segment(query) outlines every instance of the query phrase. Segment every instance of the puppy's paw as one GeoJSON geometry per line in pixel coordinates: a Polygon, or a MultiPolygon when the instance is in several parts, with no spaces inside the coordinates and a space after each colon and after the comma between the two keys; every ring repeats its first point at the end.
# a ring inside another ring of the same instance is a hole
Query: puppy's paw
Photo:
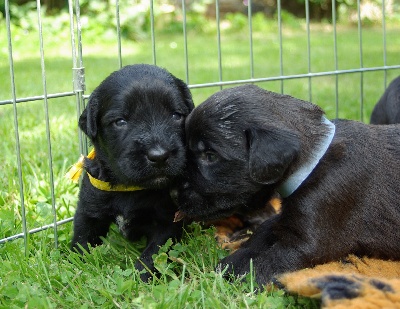
{"type": "Polygon", "coordinates": [[[77,253],[82,256],[86,254],[90,253],[89,245],[86,243],[82,244],[77,242],[71,244],[70,249],[71,251],[77,253]]]}
{"type": "Polygon", "coordinates": [[[147,271],[144,270],[140,272],[140,278],[144,283],[148,283],[153,276],[147,271]]]}
{"type": "Polygon", "coordinates": [[[254,254],[250,250],[246,249],[240,249],[233,253],[232,255],[228,256],[220,261],[220,262],[217,266],[217,270],[223,273],[224,277],[228,279],[244,277],[246,275],[250,272],[250,260],[255,258],[254,254]]]}
{"type": "Polygon", "coordinates": [[[141,280],[146,283],[152,278],[155,270],[154,267],[146,265],[141,259],[138,259],[135,264],[135,268],[139,271],[140,277],[141,280]]]}

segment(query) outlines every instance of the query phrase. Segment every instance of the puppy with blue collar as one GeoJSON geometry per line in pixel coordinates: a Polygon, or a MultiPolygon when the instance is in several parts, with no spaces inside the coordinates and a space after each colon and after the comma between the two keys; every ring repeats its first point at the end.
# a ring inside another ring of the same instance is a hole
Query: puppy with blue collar
{"type": "Polygon", "coordinates": [[[241,276],[248,273],[252,262],[257,282],[262,285],[267,284],[276,275],[344,258],[351,254],[388,259],[400,260],[400,125],[374,126],[348,120],[329,121],[317,105],[288,96],[270,92],[253,85],[244,85],[217,92],[196,108],[188,117],[185,125],[188,149],[187,178],[172,192],[179,209],[174,219],[190,218],[207,221],[229,216],[235,213],[247,213],[262,209],[278,191],[283,200],[280,212],[263,222],[245,244],[231,255],[222,260],[219,266],[225,275],[241,276]]]}

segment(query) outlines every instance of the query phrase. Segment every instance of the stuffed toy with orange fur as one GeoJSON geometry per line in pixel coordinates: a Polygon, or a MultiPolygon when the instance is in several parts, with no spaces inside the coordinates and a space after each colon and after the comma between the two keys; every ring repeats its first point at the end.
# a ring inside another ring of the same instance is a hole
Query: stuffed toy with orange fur
{"type": "Polygon", "coordinates": [[[305,269],[280,275],[276,279],[277,286],[282,288],[289,292],[308,297],[316,298],[320,298],[322,303],[322,308],[340,309],[343,308],[347,309],[390,308],[400,308],[400,261],[391,261],[369,258],[360,258],[350,254],[347,259],[340,261],[319,265],[309,269],[305,269]]]}

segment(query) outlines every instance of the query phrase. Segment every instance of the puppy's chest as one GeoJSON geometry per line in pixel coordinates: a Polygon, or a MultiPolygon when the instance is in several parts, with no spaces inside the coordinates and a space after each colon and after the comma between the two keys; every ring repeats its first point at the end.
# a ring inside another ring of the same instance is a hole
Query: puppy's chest
{"type": "Polygon", "coordinates": [[[154,225],[157,219],[151,214],[155,212],[153,210],[151,213],[145,212],[137,212],[126,214],[120,213],[116,215],[114,221],[122,235],[127,238],[131,238],[130,237],[133,231],[141,230],[142,227],[145,226],[149,227],[154,225]]]}
{"type": "Polygon", "coordinates": [[[123,197],[117,198],[112,201],[112,210],[114,221],[122,235],[128,238],[132,230],[136,230],[141,225],[151,226],[158,217],[159,215],[162,198],[159,195],[158,198],[153,198],[158,194],[152,195],[144,194],[128,194],[123,197]]]}
{"type": "Polygon", "coordinates": [[[146,212],[144,203],[143,202],[143,197],[141,200],[137,193],[128,193],[117,196],[110,201],[112,214],[114,218],[114,222],[117,226],[122,235],[126,237],[130,230],[140,219],[146,215],[142,212],[146,212]]]}
{"type": "Polygon", "coordinates": [[[130,231],[133,229],[139,224],[144,221],[148,221],[146,219],[147,215],[141,212],[130,211],[128,212],[124,211],[126,212],[119,212],[115,215],[114,220],[114,221],[118,228],[121,234],[125,237],[129,237],[130,231]]]}
{"type": "Polygon", "coordinates": [[[146,212],[144,212],[139,209],[135,209],[135,205],[133,204],[129,206],[131,207],[120,207],[116,209],[115,208],[114,218],[114,222],[117,226],[121,234],[126,237],[128,236],[129,232],[132,228],[139,223],[144,220],[146,220],[146,212]]]}

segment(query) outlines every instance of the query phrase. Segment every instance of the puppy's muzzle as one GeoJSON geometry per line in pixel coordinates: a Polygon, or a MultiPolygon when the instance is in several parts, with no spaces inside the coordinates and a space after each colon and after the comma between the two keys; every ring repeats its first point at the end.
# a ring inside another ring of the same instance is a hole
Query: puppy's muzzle
{"type": "Polygon", "coordinates": [[[151,163],[151,164],[160,166],[165,165],[167,161],[170,156],[170,151],[160,146],[156,146],[148,150],[147,154],[147,158],[151,163]]]}

